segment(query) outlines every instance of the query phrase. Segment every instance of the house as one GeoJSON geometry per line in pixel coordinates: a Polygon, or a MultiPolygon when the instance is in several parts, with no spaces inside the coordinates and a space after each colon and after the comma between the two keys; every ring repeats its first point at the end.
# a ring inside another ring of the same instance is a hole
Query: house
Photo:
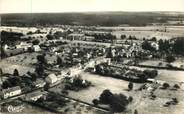
{"type": "Polygon", "coordinates": [[[27,101],[36,101],[42,97],[43,97],[43,93],[41,92],[33,92],[28,94],[27,94],[25,98],[27,101]]]}
{"type": "Polygon", "coordinates": [[[85,41],[92,41],[96,38],[94,36],[85,36],[85,41]]]}
{"type": "Polygon", "coordinates": [[[39,45],[33,45],[34,51],[37,52],[41,51],[41,49],[39,45]]]}
{"type": "Polygon", "coordinates": [[[34,82],[33,81],[33,85],[37,88],[40,88],[45,86],[46,82],[44,80],[38,79],[34,82]]]}
{"type": "Polygon", "coordinates": [[[9,49],[9,47],[6,43],[5,45],[4,48],[5,51],[9,49]]]}
{"type": "Polygon", "coordinates": [[[32,44],[30,43],[22,42],[18,45],[16,45],[17,50],[18,49],[22,48],[26,51],[29,50],[27,49],[32,47],[32,44]]]}
{"type": "Polygon", "coordinates": [[[2,90],[3,98],[5,99],[9,97],[15,96],[21,94],[21,92],[22,92],[20,87],[18,86],[16,86],[11,88],[5,89],[2,90]]]}
{"type": "Polygon", "coordinates": [[[151,45],[154,49],[159,50],[159,44],[155,42],[152,42],[151,45]]]}
{"type": "Polygon", "coordinates": [[[70,34],[69,34],[67,39],[70,40],[85,40],[85,35],[80,33],[72,33],[70,34]]]}
{"type": "Polygon", "coordinates": [[[49,74],[45,79],[45,80],[48,84],[52,84],[57,82],[58,80],[56,75],[54,74],[49,74]]]}

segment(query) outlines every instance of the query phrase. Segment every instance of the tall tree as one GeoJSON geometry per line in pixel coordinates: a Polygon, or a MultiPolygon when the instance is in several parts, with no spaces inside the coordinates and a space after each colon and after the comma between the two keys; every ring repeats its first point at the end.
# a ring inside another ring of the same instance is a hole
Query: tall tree
{"type": "Polygon", "coordinates": [[[133,83],[131,82],[129,82],[128,86],[129,90],[132,90],[133,88],[133,83]]]}
{"type": "Polygon", "coordinates": [[[14,69],[13,76],[19,76],[19,73],[17,69],[14,69]]]}

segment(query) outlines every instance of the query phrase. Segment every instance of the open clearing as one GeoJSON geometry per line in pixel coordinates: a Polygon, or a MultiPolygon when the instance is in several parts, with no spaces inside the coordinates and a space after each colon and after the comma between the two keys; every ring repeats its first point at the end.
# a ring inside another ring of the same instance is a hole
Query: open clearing
{"type": "MultiPolygon", "coordinates": [[[[86,89],[82,90],[80,90],[80,92],[71,91],[69,92],[69,96],[74,98],[79,99],[86,102],[91,103],[92,103],[93,98],[94,99],[99,98],[99,97],[103,90],[108,89],[114,93],[122,93],[128,96],[129,96],[130,93],[127,91],[128,85],[129,82],[127,81],[117,79],[110,77],[105,77],[94,74],[87,73],[83,72],[81,75],[83,79],[85,79],[91,81],[91,83],[95,86],[92,86],[86,89]]],[[[135,88],[137,88],[142,84],[135,84],[135,88]]]]}

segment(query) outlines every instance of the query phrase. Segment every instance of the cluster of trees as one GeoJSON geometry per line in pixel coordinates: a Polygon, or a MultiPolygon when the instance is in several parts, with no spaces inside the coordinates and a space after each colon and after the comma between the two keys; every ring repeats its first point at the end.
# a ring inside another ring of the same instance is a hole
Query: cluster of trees
{"type": "Polygon", "coordinates": [[[170,40],[164,40],[160,39],[158,42],[159,47],[159,51],[168,53],[169,52],[171,51],[171,46],[172,46],[170,42],[168,41],[170,40]]]}
{"type": "Polygon", "coordinates": [[[120,37],[122,40],[128,38],[130,40],[136,40],[138,39],[134,36],[129,35],[129,37],[127,37],[127,36],[123,34],[123,35],[120,36],[120,37]]]}
{"type": "Polygon", "coordinates": [[[169,54],[166,58],[166,62],[170,63],[175,61],[176,60],[174,56],[170,55],[169,54]]]}
{"type": "Polygon", "coordinates": [[[41,42],[37,39],[36,39],[32,41],[33,46],[34,45],[37,45],[41,42]]]}
{"type": "Polygon", "coordinates": [[[132,103],[133,97],[129,96],[131,97],[128,97],[122,94],[113,94],[110,90],[106,89],[107,90],[104,90],[101,94],[99,98],[99,101],[98,99],[94,99],[92,102],[94,103],[94,105],[102,104],[106,104],[110,106],[111,110],[114,112],[122,112],[126,110],[126,107],[131,101],[132,103]]]}
{"type": "MultiPolygon", "coordinates": [[[[13,74],[5,74],[8,75],[12,75],[6,79],[6,80],[2,82],[2,88],[5,89],[10,88],[16,86],[21,86],[22,88],[23,84],[23,83],[28,84],[27,82],[28,78],[24,78],[24,76],[20,76],[19,73],[20,72],[16,69],[14,69],[13,74]]],[[[5,75],[0,67],[0,73],[1,79],[3,75],[5,75]]],[[[32,77],[31,78],[32,80],[32,77]]]]}
{"type": "Polygon", "coordinates": [[[160,39],[158,42],[159,46],[159,51],[167,53],[171,52],[178,55],[182,55],[183,57],[184,53],[184,38],[183,37],[179,37],[174,39],[168,40],[164,40],[160,39]]]}
{"type": "Polygon", "coordinates": [[[100,64],[95,66],[96,71],[95,71],[96,73],[101,75],[104,76],[108,76],[121,79],[131,81],[140,82],[144,82],[149,78],[154,78],[158,75],[158,71],[156,70],[145,70],[143,71],[135,69],[123,68],[116,67],[114,66],[110,66],[106,64],[100,64]]]}
{"type": "Polygon", "coordinates": [[[173,52],[176,54],[183,55],[184,57],[184,37],[179,37],[181,38],[176,38],[176,41],[175,39],[174,43],[172,47],[173,48],[173,52]]]}
{"type": "Polygon", "coordinates": [[[20,41],[22,39],[20,37],[24,35],[22,33],[14,32],[2,31],[1,34],[1,42],[2,46],[4,44],[12,44],[16,42],[16,41],[20,41]]]}
{"type": "Polygon", "coordinates": [[[144,76],[148,78],[154,78],[158,75],[158,71],[156,70],[144,70],[143,73],[144,76]]]}
{"type": "Polygon", "coordinates": [[[27,32],[27,35],[38,34],[45,33],[40,31],[42,30],[37,29],[39,30],[37,30],[34,32],[31,31],[27,32]]]}
{"type": "Polygon", "coordinates": [[[35,73],[40,77],[44,76],[44,70],[46,67],[47,66],[48,66],[46,58],[45,59],[46,54],[44,53],[45,54],[38,55],[37,58],[37,63],[35,69],[35,73]]]}
{"type": "Polygon", "coordinates": [[[82,76],[77,76],[75,77],[74,77],[72,82],[70,81],[66,81],[67,83],[65,85],[65,89],[67,90],[70,89],[68,90],[73,90],[77,91],[81,89],[89,87],[91,84],[92,83],[86,80],[84,80],[80,77],[82,76]]]}
{"type": "Polygon", "coordinates": [[[71,33],[73,33],[69,30],[64,32],[58,31],[56,31],[56,32],[52,34],[50,33],[46,35],[46,36],[48,40],[59,39],[61,37],[66,38],[68,34],[69,35],[71,33]]]}
{"type": "Polygon", "coordinates": [[[156,51],[156,49],[150,44],[152,43],[147,40],[143,40],[145,41],[142,43],[142,49],[152,51],[156,51]]]}
{"type": "MultiPolygon", "coordinates": [[[[179,38],[175,38],[170,40],[164,40],[162,39],[158,40],[159,49],[158,51],[162,53],[168,54],[173,53],[173,54],[182,55],[183,57],[184,53],[184,38],[182,37],[177,37],[179,38]]],[[[142,48],[146,50],[152,51],[156,51],[154,47],[151,46],[151,42],[147,41],[149,40],[144,40],[144,42],[142,44],[142,48]]],[[[153,37],[150,41],[156,41],[156,38],[153,37]]]]}
{"type": "Polygon", "coordinates": [[[94,41],[99,42],[114,42],[112,41],[116,40],[116,36],[111,34],[112,33],[107,33],[109,34],[97,34],[91,35],[94,37],[94,41]]]}

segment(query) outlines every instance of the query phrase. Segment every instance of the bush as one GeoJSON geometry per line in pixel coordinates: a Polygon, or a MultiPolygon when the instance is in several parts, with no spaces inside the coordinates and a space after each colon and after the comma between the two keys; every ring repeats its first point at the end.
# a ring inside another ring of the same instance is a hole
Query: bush
{"type": "Polygon", "coordinates": [[[122,112],[126,109],[126,105],[127,106],[129,102],[126,96],[122,94],[114,94],[109,91],[111,90],[106,90],[108,89],[104,90],[100,96],[100,103],[105,104],[109,104],[113,112],[122,112]]]}
{"type": "Polygon", "coordinates": [[[19,76],[19,73],[17,69],[14,69],[13,76],[19,76]]]}
{"type": "Polygon", "coordinates": [[[133,97],[131,96],[129,96],[128,99],[129,103],[133,101],[133,97]]]}
{"type": "Polygon", "coordinates": [[[181,87],[177,84],[176,83],[173,87],[173,88],[178,89],[181,87]]]}
{"type": "Polygon", "coordinates": [[[100,96],[99,100],[100,100],[101,103],[106,104],[110,103],[110,97],[114,95],[110,92],[111,91],[107,89],[105,90],[104,90],[100,96]]]}
{"type": "Polygon", "coordinates": [[[113,112],[123,112],[126,108],[126,107],[128,104],[129,103],[126,96],[122,94],[114,94],[111,99],[110,106],[111,107],[113,112]]]}
{"type": "Polygon", "coordinates": [[[33,40],[32,43],[33,45],[37,45],[41,42],[37,39],[35,40],[33,40]]]}
{"type": "Polygon", "coordinates": [[[138,112],[135,108],[134,114],[138,114],[138,112]]]}
{"type": "Polygon", "coordinates": [[[144,70],[143,73],[145,75],[149,78],[154,78],[158,75],[158,71],[156,70],[144,70]]]}
{"type": "Polygon", "coordinates": [[[175,61],[175,57],[170,55],[171,56],[167,56],[166,58],[166,62],[170,63],[175,61]]]}
{"type": "Polygon", "coordinates": [[[167,83],[165,83],[162,85],[163,89],[166,89],[170,87],[171,86],[167,83]]]}
{"type": "Polygon", "coordinates": [[[133,83],[131,82],[129,82],[128,87],[129,90],[132,90],[133,88],[133,83]]]}
{"type": "Polygon", "coordinates": [[[99,104],[99,100],[95,99],[92,100],[94,101],[92,101],[94,105],[98,105],[99,104]]]}

